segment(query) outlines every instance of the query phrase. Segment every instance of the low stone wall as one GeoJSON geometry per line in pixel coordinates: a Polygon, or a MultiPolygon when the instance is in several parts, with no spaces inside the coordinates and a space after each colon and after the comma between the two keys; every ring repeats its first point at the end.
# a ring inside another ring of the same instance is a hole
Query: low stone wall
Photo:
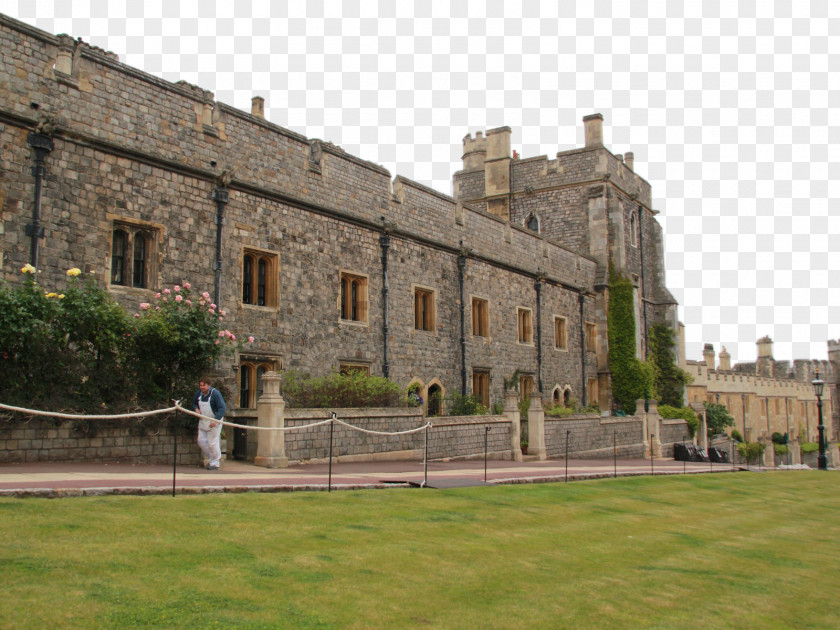
{"type": "MultiPolygon", "coordinates": [[[[63,421],[47,418],[37,417],[28,421],[10,420],[0,421],[0,463],[91,461],[108,463],[121,462],[151,464],[171,464],[173,455],[173,437],[170,427],[164,424],[149,431],[141,431],[134,427],[107,421],[98,421],[95,434],[91,436],[75,427],[71,421],[63,421]]],[[[178,465],[198,465],[201,456],[193,431],[178,434],[178,465]]]]}
{"type": "MultiPolygon", "coordinates": [[[[423,432],[394,436],[369,434],[337,424],[333,428],[333,456],[340,461],[363,461],[393,459],[422,459],[425,436],[423,432]]],[[[385,408],[381,409],[341,409],[337,411],[339,419],[354,426],[371,431],[396,432],[415,429],[425,424],[425,419],[421,408],[385,408]]],[[[292,462],[301,462],[327,460],[329,454],[330,434],[330,424],[285,432],[286,457],[292,462]]],[[[299,427],[328,419],[331,410],[321,409],[285,409],[285,427],[299,427]]]]}
{"type": "Polygon", "coordinates": [[[612,457],[615,442],[618,457],[643,457],[645,449],[643,441],[644,425],[643,420],[635,417],[602,417],[592,414],[570,416],[565,418],[554,418],[546,415],[545,422],[546,452],[549,458],[565,457],[566,451],[566,441],[568,436],[568,452],[570,457],[579,458],[593,458],[612,457]]]}
{"type": "Polygon", "coordinates": [[[661,419],[660,424],[660,440],[662,448],[662,457],[673,458],[674,454],[674,443],[688,442],[692,440],[687,422],[682,419],[661,419]]]}
{"type": "Polygon", "coordinates": [[[496,459],[512,459],[511,436],[512,424],[505,416],[470,416],[462,417],[431,418],[433,426],[430,433],[429,460],[461,459],[473,457],[483,457],[485,450],[485,438],[486,440],[488,457],[496,459]]]}

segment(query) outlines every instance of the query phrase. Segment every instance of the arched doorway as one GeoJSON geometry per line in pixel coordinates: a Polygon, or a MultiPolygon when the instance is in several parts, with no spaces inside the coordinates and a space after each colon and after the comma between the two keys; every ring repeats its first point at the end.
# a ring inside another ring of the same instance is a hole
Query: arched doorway
{"type": "Polygon", "coordinates": [[[443,394],[442,389],[439,384],[436,383],[429,385],[427,397],[427,416],[437,416],[441,415],[443,394]]]}

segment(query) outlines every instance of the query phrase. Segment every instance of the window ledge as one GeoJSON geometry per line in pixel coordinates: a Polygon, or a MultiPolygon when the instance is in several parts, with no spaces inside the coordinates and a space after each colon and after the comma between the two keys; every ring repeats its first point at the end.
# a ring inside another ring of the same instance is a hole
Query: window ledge
{"type": "Polygon", "coordinates": [[[339,324],[342,325],[357,328],[368,328],[369,326],[368,322],[359,320],[351,320],[340,318],[339,320],[339,324]]]}
{"type": "Polygon", "coordinates": [[[108,283],[108,291],[112,293],[138,297],[147,297],[151,300],[158,292],[154,289],[128,286],[108,283]]]}
{"type": "Polygon", "coordinates": [[[252,310],[264,312],[267,310],[275,311],[275,312],[279,311],[279,306],[274,306],[268,305],[262,306],[253,304],[243,303],[240,300],[238,303],[240,308],[243,308],[247,310],[252,310]]]}

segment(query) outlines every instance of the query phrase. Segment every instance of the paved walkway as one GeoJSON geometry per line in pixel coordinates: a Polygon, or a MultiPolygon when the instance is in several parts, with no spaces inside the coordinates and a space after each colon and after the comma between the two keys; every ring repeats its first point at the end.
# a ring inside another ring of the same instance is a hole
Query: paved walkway
{"type": "MultiPolygon", "coordinates": [[[[195,467],[178,466],[174,473],[175,493],[188,494],[219,492],[281,492],[285,491],[426,486],[433,488],[483,485],[487,484],[557,482],[619,476],[661,474],[728,472],[739,469],[728,464],[693,463],[662,459],[652,461],[648,459],[592,460],[561,460],[514,462],[489,459],[486,470],[483,460],[447,462],[430,462],[425,470],[422,462],[333,463],[331,476],[328,464],[298,465],[280,469],[268,469],[237,461],[224,462],[220,471],[209,471],[195,467]]],[[[171,494],[173,490],[173,468],[164,465],[69,463],[0,464],[0,496],[31,496],[50,497],[116,494],[171,494]]]]}

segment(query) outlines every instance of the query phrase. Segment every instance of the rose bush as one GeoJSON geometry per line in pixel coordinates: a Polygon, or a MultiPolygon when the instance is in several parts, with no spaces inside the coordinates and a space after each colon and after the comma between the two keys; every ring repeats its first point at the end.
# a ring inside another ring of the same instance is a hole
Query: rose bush
{"type": "Polygon", "coordinates": [[[141,304],[139,312],[130,316],[92,276],[74,268],[67,271],[67,285],[63,292],[46,290],[38,283],[36,270],[29,264],[20,269],[25,279],[21,284],[0,287],[0,402],[22,407],[98,413],[141,408],[157,408],[169,404],[170,399],[191,397],[200,374],[212,371],[223,352],[234,350],[239,343],[233,333],[222,328],[224,313],[212,303],[207,292],[193,299],[189,282],[164,290],[153,302],[141,304]]]}

